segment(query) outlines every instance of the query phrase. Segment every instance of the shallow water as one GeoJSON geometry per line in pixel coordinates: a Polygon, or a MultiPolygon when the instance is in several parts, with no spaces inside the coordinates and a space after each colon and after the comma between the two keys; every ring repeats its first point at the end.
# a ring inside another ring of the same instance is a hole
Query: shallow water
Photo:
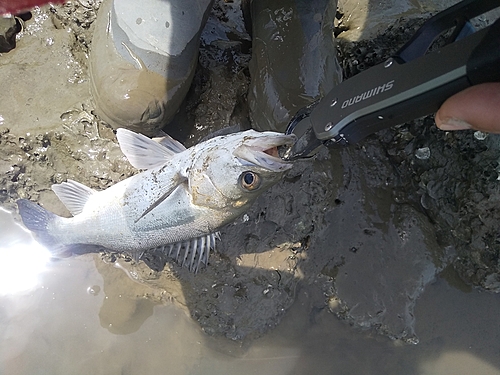
{"type": "Polygon", "coordinates": [[[421,342],[416,345],[405,345],[368,331],[360,331],[339,320],[325,308],[314,306],[318,297],[314,289],[305,285],[299,285],[296,300],[277,328],[260,338],[241,342],[207,336],[184,310],[172,304],[155,305],[140,296],[131,302],[130,291],[137,287],[137,283],[124,276],[118,287],[110,288],[111,278],[123,276],[123,270],[100,274],[96,265],[102,261],[99,256],[90,254],[52,261],[24,229],[13,221],[10,214],[0,210],[0,251],[2,255],[0,309],[0,374],[126,374],[149,373],[188,374],[387,374],[500,374],[500,327],[498,323],[500,296],[469,290],[455,280],[450,283],[441,278],[426,288],[416,305],[416,330],[421,342]]]}

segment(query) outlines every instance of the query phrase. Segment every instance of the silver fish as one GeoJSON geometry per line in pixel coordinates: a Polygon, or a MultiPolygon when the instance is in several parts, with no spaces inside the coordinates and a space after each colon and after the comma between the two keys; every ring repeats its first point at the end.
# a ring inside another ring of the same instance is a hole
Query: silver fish
{"type": "Polygon", "coordinates": [[[197,271],[201,264],[207,264],[210,250],[214,248],[218,229],[240,216],[264,190],[275,184],[292,165],[278,157],[277,147],[292,144],[296,137],[273,132],[257,132],[252,130],[213,138],[187,149],[180,143],[168,136],[155,140],[125,129],[117,129],[117,137],[122,151],[134,168],[146,170],[124,180],[102,191],[96,191],[78,182],[71,180],[51,187],[73,216],[69,218],[60,217],[25,199],[17,200],[19,212],[26,227],[35,233],[40,242],[46,245],[56,253],[74,245],[94,245],[117,251],[125,251],[138,260],[146,250],[160,248],[193,271],[197,271]]]}

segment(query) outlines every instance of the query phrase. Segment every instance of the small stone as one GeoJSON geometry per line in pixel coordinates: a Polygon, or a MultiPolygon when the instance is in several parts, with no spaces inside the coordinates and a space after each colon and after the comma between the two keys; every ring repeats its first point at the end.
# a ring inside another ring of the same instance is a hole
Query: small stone
{"type": "Polygon", "coordinates": [[[475,131],[477,132],[474,132],[474,136],[476,139],[481,141],[486,139],[488,135],[487,133],[479,131],[475,131]]]}
{"type": "Polygon", "coordinates": [[[430,155],[430,150],[428,147],[424,147],[416,150],[415,155],[418,159],[422,160],[426,160],[429,159],[430,155]]]}

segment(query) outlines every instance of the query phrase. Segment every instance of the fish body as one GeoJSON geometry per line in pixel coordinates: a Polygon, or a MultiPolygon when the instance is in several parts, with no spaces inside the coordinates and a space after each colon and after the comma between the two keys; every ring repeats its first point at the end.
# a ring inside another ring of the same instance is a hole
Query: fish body
{"type": "Polygon", "coordinates": [[[207,263],[210,249],[214,246],[217,230],[244,213],[262,192],[280,180],[284,172],[293,166],[277,157],[276,147],[292,144],[294,137],[278,133],[249,131],[212,138],[188,149],[168,136],[156,141],[128,130],[118,129],[117,136],[121,149],[134,167],[145,170],[102,191],[96,191],[78,182],[70,180],[61,184],[53,185],[52,189],[73,215],[69,218],[60,217],[27,200],[18,200],[18,206],[24,224],[37,235],[41,242],[55,249],[64,249],[73,245],[94,245],[117,251],[124,251],[137,258],[146,250],[160,247],[195,271],[201,263],[207,263]]]}

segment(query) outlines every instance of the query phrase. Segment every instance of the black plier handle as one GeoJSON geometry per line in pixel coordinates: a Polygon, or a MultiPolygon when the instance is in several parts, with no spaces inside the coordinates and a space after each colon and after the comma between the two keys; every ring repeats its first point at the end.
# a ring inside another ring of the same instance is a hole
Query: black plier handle
{"type": "Polygon", "coordinates": [[[286,133],[295,133],[298,139],[295,145],[285,153],[284,159],[291,160],[313,156],[322,145],[330,147],[342,147],[359,141],[367,136],[385,128],[415,119],[436,111],[447,98],[470,86],[485,82],[500,81],[500,19],[484,29],[474,32],[468,20],[500,6],[500,0],[465,0],[439,13],[425,22],[408,43],[403,46],[393,57],[339,84],[322,99],[305,108],[299,110],[288,126],[286,133]],[[453,28],[450,43],[437,50],[426,53],[437,36],[453,28]]]}

